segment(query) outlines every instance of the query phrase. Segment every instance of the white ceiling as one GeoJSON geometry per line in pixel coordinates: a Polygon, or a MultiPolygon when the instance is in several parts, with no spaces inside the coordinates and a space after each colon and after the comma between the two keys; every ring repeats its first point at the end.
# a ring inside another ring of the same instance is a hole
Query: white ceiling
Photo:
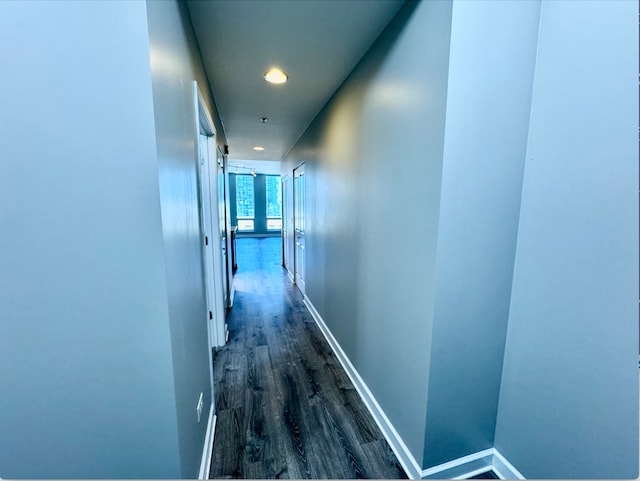
{"type": "Polygon", "coordinates": [[[261,160],[280,160],[287,152],[344,80],[402,5],[405,0],[187,0],[196,35],[230,148],[230,159],[261,160]],[[282,85],[271,85],[262,77],[270,67],[279,67],[289,75],[289,81],[282,85]],[[266,151],[258,152],[251,149],[256,145],[264,146],[266,151]],[[259,119],[264,116],[270,120],[263,125],[259,119]]]}

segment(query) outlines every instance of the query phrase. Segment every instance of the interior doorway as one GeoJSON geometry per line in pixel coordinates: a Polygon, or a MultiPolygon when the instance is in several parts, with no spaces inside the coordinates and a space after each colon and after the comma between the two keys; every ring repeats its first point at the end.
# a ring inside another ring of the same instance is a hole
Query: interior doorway
{"type": "Polygon", "coordinates": [[[305,169],[304,162],[294,169],[293,203],[294,207],[294,275],[295,283],[300,291],[305,295],[305,268],[305,246],[306,242],[305,235],[305,169]]]}
{"type": "Polygon", "coordinates": [[[291,213],[292,207],[291,203],[288,202],[290,190],[289,176],[286,175],[281,177],[282,187],[282,246],[283,264],[291,281],[294,282],[293,272],[292,257],[293,222],[291,213]]]}
{"type": "Polygon", "coordinates": [[[194,98],[196,117],[196,124],[198,135],[198,161],[199,209],[202,238],[203,275],[206,294],[208,335],[210,348],[215,348],[224,345],[226,341],[226,314],[223,254],[221,243],[222,234],[219,229],[220,221],[220,213],[217,153],[217,143],[215,127],[200,93],[196,82],[194,82],[194,98]]]}

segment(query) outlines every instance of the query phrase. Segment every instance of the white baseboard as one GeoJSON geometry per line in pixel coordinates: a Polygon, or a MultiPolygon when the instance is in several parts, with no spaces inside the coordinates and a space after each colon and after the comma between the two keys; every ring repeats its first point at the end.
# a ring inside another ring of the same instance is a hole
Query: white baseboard
{"type": "Polygon", "coordinates": [[[494,473],[501,479],[514,479],[523,480],[527,479],[503,456],[502,456],[500,452],[493,448],[493,455],[492,464],[494,473]]]}
{"type": "Polygon", "coordinates": [[[459,458],[443,464],[426,469],[421,472],[422,479],[469,479],[475,476],[492,470],[500,479],[507,479],[522,480],[527,479],[493,447],[470,455],[459,458]]]}
{"type": "Polygon", "coordinates": [[[493,448],[478,452],[438,465],[422,470],[421,475],[421,479],[467,479],[477,474],[491,470],[493,454],[493,448]]]}
{"type": "Polygon", "coordinates": [[[422,469],[385,413],[345,353],[308,297],[304,294],[304,303],[313,318],[335,354],[394,453],[410,479],[468,479],[473,476],[493,470],[500,479],[525,479],[494,447],[426,469],[422,469]]]}
{"type": "Polygon", "coordinates": [[[204,443],[198,479],[201,480],[209,479],[211,462],[212,458],[214,436],[217,417],[215,416],[213,403],[212,402],[210,409],[206,433],[204,443]]]}
{"type": "Polygon", "coordinates": [[[307,308],[337,357],[372,416],[410,479],[419,479],[422,471],[419,465],[398,433],[353,365],[307,296],[305,294],[304,301],[307,308]]]}
{"type": "Polygon", "coordinates": [[[288,278],[289,278],[292,284],[295,284],[295,281],[293,275],[289,270],[290,269],[286,268],[288,278]]]}

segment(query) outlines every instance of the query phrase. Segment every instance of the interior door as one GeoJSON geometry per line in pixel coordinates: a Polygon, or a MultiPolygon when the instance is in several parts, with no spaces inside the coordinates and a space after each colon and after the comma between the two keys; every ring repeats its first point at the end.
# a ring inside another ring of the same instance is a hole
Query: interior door
{"type": "Polygon", "coordinates": [[[291,233],[289,207],[288,201],[289,191],[289,180],[288,176],[282,176],[281,180],[282,182],[282,232],[283,254],[283,265],[286,269],[289,277],[293,278],[291,260],[291,233]]]}
{"type": "Polygon", "coordinates": [[[209,157],[208,136],[204,134],[200,133],[198,147],[199,164],[200,216],[201,228],[203,237],[202,244],[204,264],[203,268],[204,272],[207,306],[208,311],[209,337],[210,346],[217,346],[221,345],[216,333],[217,309],[219,302],[216,298],[216,283],[214,265],[214,234],[212,222],[211,195],[209,168],[209,157]]]}
{"type": "Polygon", "coordinates": [[[218,161],[217,166],[217,177],[216,177],[218,196],[218,225],[221,251],[222,255],[223,290],[224,293],[225,305],[228,306],[228,290],[227,261],[227,235],[225,222],[224,183],[224,175],[223,168],[218,161]]]}
{"type": "Polygon", "coordinates": [[[218,146],[217,153],[217,181],[218,203],[218,218],[220,238],[220,243],[222,255],[222,266],[225,307],[232,307],[232,271],[230,272],[229,245],[230,239],[228,239],[227,221],[226,188],[224,165],[224,154],[218,146]]]}
{"type": "Polygon", "coordinates": [[[303,294],[305,293],[305,281],[306,277],[305,262],[305,179],[304,164],[302,164],[294,170],[294,264],[294,275],[295,283],[303,294]]]}

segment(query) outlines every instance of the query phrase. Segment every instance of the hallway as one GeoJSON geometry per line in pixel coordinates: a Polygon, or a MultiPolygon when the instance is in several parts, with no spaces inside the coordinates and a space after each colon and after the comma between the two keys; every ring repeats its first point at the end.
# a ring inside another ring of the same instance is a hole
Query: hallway
{"type": "Polygon", "coordinates": [[[2,48],[0,163],[0,337],[3,359],[0,365],[0,479],[398,478],[461,479],[492,472],[501,479],[636,479],[639,471],[638,392],[639,314],[638,2],[623,0],[289,0],[76,0],[34,1],[0,0],[0,44],[2,48]],[[238,277],[228,286],[235,235],[279,234],[285,238],[287,267],[297,252],[305,296],[292,283],[282,266],[279,238],[238,239],[238,277]]]}
{"type": "Polygon", "coordinates": [[[288,478],[292,479],[319,478],[407,478],[400,465],[302,301],[302,296],[290,282],[281,264],[281,239],[277,237],[237,239],[238,269],[235,280],[236,290],[234,305],[229,314],[229,342],[215,354],[214,368],[217,420],[210,478],[288,478]]]}

